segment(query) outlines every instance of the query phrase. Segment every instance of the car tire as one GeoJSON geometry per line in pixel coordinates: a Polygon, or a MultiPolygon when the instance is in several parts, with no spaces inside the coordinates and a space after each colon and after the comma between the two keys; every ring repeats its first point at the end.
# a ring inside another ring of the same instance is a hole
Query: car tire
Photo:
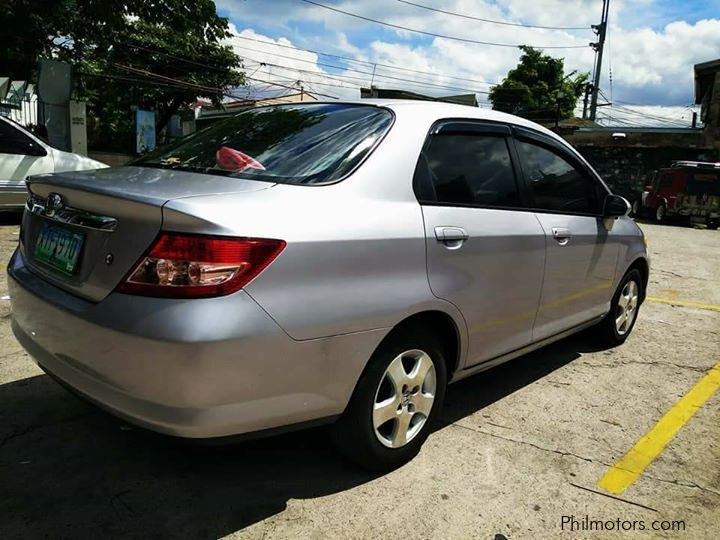
{"type": "Polygon", "coordinates": [[[612,298],[610,310],[603,320],[596,326],[596,334],[601,344],[609,348],[623,344],[632,331],[636,322],[643,296],[643,279],[638,269],[631,269],[625,274],[612,298]],[[621,319],[624,313],[626,319],[621,319]]]}
{"type": "Polygon", "coordinates": [[[655,221],[658,223],[664,223],[666,220],[666,206],[663,204],[659,204],[661,205],[658,205],[655,211],[655,221]]]}
{"type": "Polygon", "coordinates": [[[442,408],[447,380],[446,364],[441,343],[428,328],[416,328],[402,329],[386,338],[373,355],[358,382],[347,408],[334,427],[333,438],[336,446],[343,455],[363,468],[375,471],[390,471],[411,460],[418,452],[432,430],[442,408]]]}

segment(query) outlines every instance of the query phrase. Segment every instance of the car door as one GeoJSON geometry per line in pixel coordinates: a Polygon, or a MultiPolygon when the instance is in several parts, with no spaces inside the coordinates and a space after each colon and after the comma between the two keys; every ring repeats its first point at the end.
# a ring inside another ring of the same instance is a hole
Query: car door
{"type": "Polygon", "coordinates": [[[533,331],[533,341],[539,341],[589,321],[606,313],[612,296],[619,246],[617,240],[607,227],[612,221],[603,219],[602,212],[604,201],[609,191],[583,161],[561,143],[546,135],[523,129],[516,129],[515,143],[533,208],[546,236],[546,260],[540,305],[533,331]]]}
{"type": "Polygon", "coordinates": [[[422,207],[425,227],[429,284],[434,294],[455,304],[465,317],[469,335],[467,366],[485,361],[530,344],[532,337],[532,327],[539,302],[545,258],[545,239],[543,230],[533,212],[527,208],[512,158],[511,131],[507,125],[456,120],[436,123],[427,139],[416,169],[415,190],[422,207]]]}
{"type": "Polygon", "coordinates": [[[24,204],[26,193],[25,179],[28,175],[52,172],[54,164],[53,159],[41,144],[25,133],[18,127],[6,120],[0,118],[0,206],[15,206],[24,204]]]}

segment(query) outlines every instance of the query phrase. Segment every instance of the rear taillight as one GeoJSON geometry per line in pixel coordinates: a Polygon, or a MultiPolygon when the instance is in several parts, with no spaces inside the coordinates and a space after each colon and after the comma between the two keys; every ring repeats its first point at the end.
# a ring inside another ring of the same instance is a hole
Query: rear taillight
{"type": "Polygon", "coordinates": [[[149,252],[135,267],[118,288],[119,292],[136,295],[181,298],[194,298],[220,296],[230,294],[243,288],[275,259],[287,244],[283,240],[246,238],[235,238],[168,233],[162,233],[149,252]]]}

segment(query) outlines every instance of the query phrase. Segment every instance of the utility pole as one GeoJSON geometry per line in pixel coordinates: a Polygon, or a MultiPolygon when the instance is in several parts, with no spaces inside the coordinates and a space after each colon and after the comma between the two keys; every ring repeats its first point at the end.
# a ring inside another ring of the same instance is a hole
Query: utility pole
{"type": "Polygon", "coordinates": [[[597,42],[591,45],[596,54],[594,70],[594,74],[590,107],[589,120],[596,121],[596,112],[601,73],[602,65],[602,59],[608,21],[609,3],[610,0],[603,0],[602,17],[600,25],[593,25],[592,28],[597,34],[598,38],[597,42]]]}
{"type": "Polygon", "coordinates": [[[582,119],[585,120],[587,119],[589,97],[591,92],[592,87],[592,83],[587,83],[585,86],[583,102],[583,106],[582,119]]]}

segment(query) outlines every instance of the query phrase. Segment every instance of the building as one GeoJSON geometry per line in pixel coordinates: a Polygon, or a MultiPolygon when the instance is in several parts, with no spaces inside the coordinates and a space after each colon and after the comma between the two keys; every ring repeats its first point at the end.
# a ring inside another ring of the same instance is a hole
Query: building
{"type": "Polygon", "coordinates": [[[704,125],[703,134],[703,143],[720,150],[720,58],[712,61],[696,64],[694,68],[695,92],[695,103],[701,105],[700,118],[704,125]]]}
{"type": "MultiPolygon", "coordinates": [[[[313,101],[317,101],[317,97],[306,91],[301,91],[293,94],[254,100],[240,100],[224,102],[221,106],[217,107],[208,102],[198,102],[189,108],[194,112],[194,117],[195,129],[201,129],[221,119],[232,116],[246,109],[263,106],[313,101]]],[[[188,121],[188,118],[183,118],[184,123],[188,121]]],[[[182,131],[186,131],[185,127],[182,131]]],[[[191,132],[189,128],[186,130],[191,132]]]]}
{"type": "Polygon", "coordinates": [[[608,127],[596,125],[567,126],[557,131],[584,156],[611,186],[626,185],[642,185],[656,169],[669,166],[671,162],[683,160],[696,161],[717,161],[720,157],[720,59],[694,65],[695,103],[701,106],[700,118],[703,127],[608,127]]]}
{"type": "Polygon", "coordinates": [[[559,133],[588,160],[608,184],[612,187],[632,184],[638,186],[643,185],[657,169],[669,166],[672,161],[688,160],[693,161],[717,161],[718,150],[706,141],[703,128],[631,127],[618,127],[592,126],[579,128],[570,132],[559,133]]]}

